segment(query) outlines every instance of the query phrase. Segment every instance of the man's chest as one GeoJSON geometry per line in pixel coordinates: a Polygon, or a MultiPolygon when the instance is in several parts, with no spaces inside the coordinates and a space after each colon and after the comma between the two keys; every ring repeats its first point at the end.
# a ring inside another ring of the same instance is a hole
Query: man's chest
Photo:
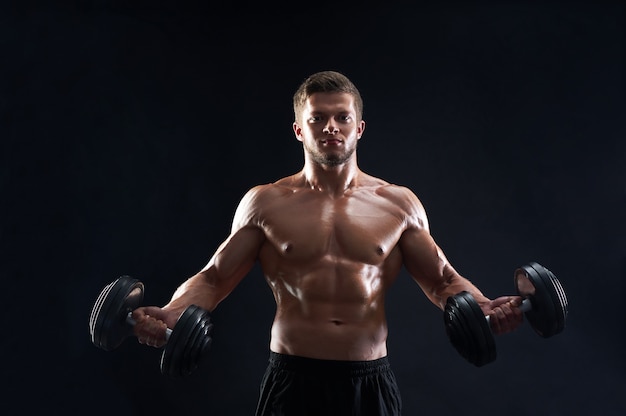
{"type": "Polygon", "coordinates": [[[403,212],[384,199],[373,196],[366,197],[348,197],[336,199],[308,197],[295,198],[278,201],[263,212],[261,222],[269,242],[283,255],[297,259],[308,259],[326,256],[369,263],[377,263],[386,257],[396,245],[404,229],[406,222],[403,212]]]}

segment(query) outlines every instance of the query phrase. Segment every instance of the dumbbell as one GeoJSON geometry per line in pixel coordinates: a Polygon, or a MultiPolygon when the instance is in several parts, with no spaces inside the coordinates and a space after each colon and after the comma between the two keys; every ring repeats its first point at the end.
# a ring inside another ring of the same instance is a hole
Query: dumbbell
{"type": "MultiPolygon", "coordinates": [[[[515,270],[514,275],[514,282],[517,293],[523,300],[519,307],[536,333],[545,339],[563,332],[568,311],[568,300],[561,284],[554,274],[546,268],[535,262],[530,263],[515,270]]],[[[478,367],[494,361],[497,356],[494,336],[489,325],[489,317],[484,315],[477,301],[468,292],[463,291],[447,299],[444,311],[444,321],[446,333],[451,343],[458,353],[468,361],[478,367]]]]}
{"type": "MultiPolygon", "coordinates": [[[[133,335],[133,330],[135,323],[132,317],[132,311],[142,305],[144,291],[144,284],[137,279],[124,275],[105,286],[100,293],[92,308],[89,321],[90,339],[95,346],[106,351],[111,351],[119,347],[125,339],[133,335]]],[[[211,334],[212,325],[209,312],[195,305],[189,305],[181,315],[173,329],[166,328],[164,336],[166,340],[160,360],[160,369],[163,374],[176,378],[189,375],[199,367],[210,347],[212,339],[211,334]]]]}

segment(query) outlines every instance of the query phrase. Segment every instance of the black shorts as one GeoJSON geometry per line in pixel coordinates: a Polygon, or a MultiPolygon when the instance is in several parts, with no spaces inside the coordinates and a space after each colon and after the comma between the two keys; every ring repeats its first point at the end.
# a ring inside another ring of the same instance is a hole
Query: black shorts
{"type": "Polygon", "coordinates": [[[338,361],[313,359],[270,352],[269,363],[263,378],[260,390],[260,396],[256,411],[256,416],[381,416],[385,415],[396,416],[401,415],[401,399],[396,380],[387,357],[371,361],[338,361]]]}

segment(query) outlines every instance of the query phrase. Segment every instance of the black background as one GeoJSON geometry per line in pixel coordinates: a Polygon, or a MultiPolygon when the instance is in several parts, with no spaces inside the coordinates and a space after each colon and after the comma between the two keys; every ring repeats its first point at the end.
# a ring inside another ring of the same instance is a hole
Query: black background
{"type": "Polygon", "coordinates": [[[121,274],[136,276],[146,284],[145,303],[163,305],[180,282],[199,270],[228,233],[236,202],[249,187],[294,173],[302,167],[302,151],[292,132],[291,96],[299,83],[312,72],[331,68],[346,73],[362,91],[367,127],[358,152],[362,170],[413,189],[427,208],[432,232],[454,266],[491,297],[513,293],[513,269],[534,260],[555,272],[568,294],[570,309],[565,332],[543,340],[526,324],[516,333],[498,337],[498,360],[475,369],[455,352],[446,338],[441,315],[403,270],[388,296],[389,353],[403,396],[405,414],[618,415],[626,413],[625,312],[626,247],[625,10],[624,2],[436,2],[411,6],[322,4],[227,4],[202,2],[88,1],[38,3],[26,1],[1,7],[0,44],[2,49],[0,147],[1,235],[3,407],[23,412],[43,409],[52,414],[131,415],[252,415],[266,361],[274,301],[257,267],[215,311],[214,344],[207,365],[185,380],[168,380],[159,373],[159,352],[130,339],[113,352],[100,351],[90,343],[87,318],[101,288],[121,274]]]}

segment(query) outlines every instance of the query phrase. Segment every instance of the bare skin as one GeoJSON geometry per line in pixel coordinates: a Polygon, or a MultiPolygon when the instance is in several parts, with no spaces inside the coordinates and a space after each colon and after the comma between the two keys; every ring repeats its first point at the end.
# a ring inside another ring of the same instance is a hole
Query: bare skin
{"type": "Polygon", "coordinates": [[[477,300],[496,334],[512,331],[523,321],[519,296],[504,296],[491,300],[467,279],[456,272],[430,234],[428,221],[424,208],[414,193],[405,187],[392,184],[362,172],[357,165],[356,147],[365,129],[365,121],[357,119],[353,97],[346,93],[313,93],[293,125],[294,134],[304,147],[304,166],[301,171],[270,184],[260,185],[250,189],[242,199],[236,211],[230,235],[218,248],[206,266],[179,287],[165,307],[141,307],[132,313],[136,321],[135,332],[140,342],[154,346],[164,345],[162,331],[166,325],[172,328],[186,307],[195,304],[212,312],[230,293],[258,261],[274,295],[277,307],[271,333],[270,349],[275,352],[313,358],[336,360],[374,360],[387,355],[387,323],[385,313],[385,294],[404,266],[432,303],[443,310],[447,298],[463,290],[471,292],[477,300]],[[163,322],[157,325],[145,316],[151,316],[163,322]]]}

